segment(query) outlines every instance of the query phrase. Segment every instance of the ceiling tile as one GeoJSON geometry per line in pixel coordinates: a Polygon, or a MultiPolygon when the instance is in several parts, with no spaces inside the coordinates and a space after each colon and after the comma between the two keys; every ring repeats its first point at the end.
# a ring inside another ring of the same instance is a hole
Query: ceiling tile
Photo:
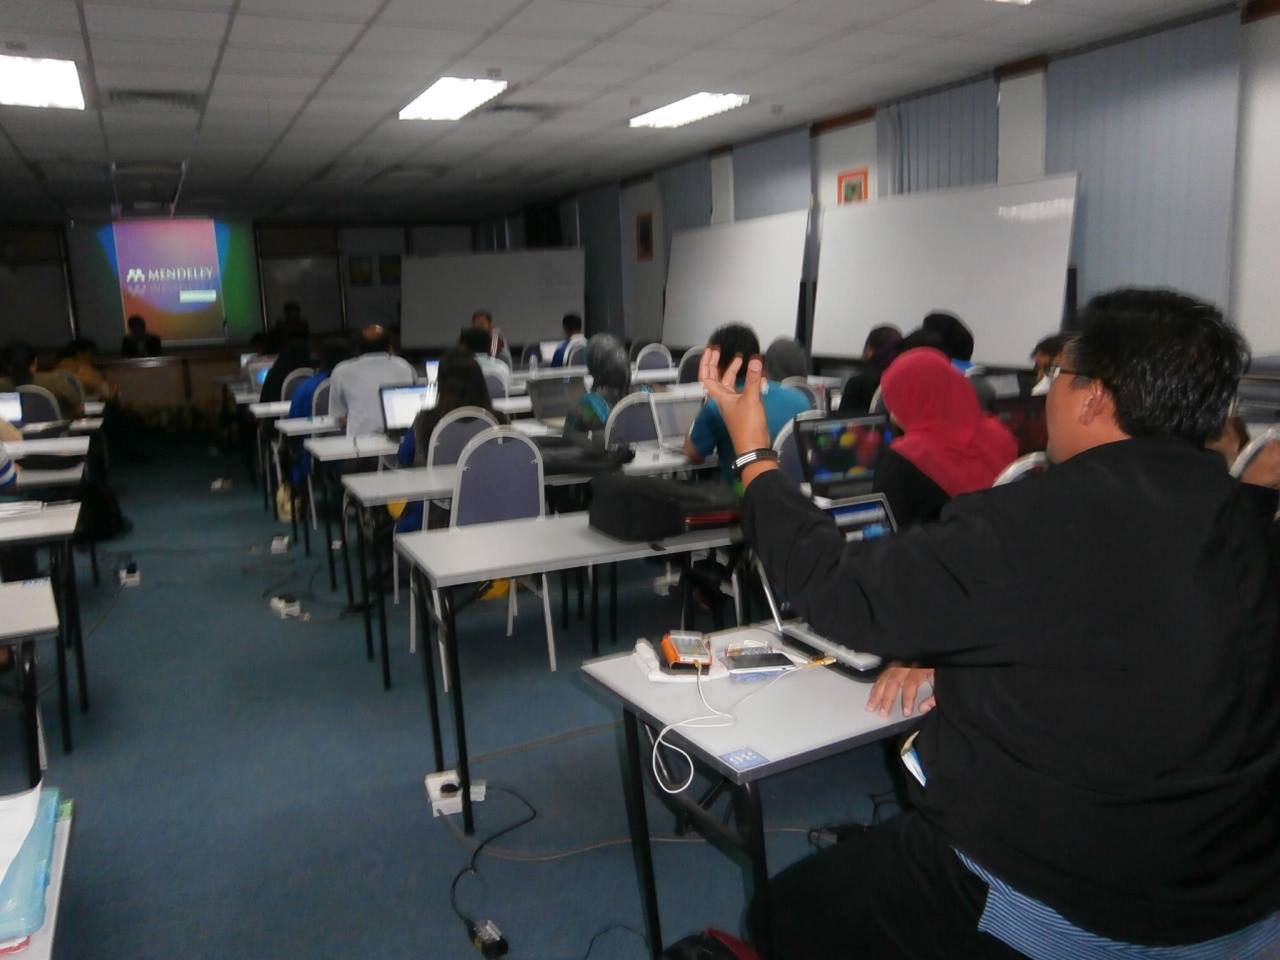
{"type": "Polygon", "coordinates": [[[246,15],[241,13],[236,18],[232,26],[230,42],[243,46],[337,52],[350,45],[361,28],[359,24],[246,15]]]}
{"type": "Polygon", "coordinates": [[[211,70],[207,67],[196,67],[185,69],[175,67],[151,69],[129,65],[104,65],[96,69],[97,86],[103,91],[133,89],[158,90],[191,93],[203,93],[208,87],[211,70]]]}
{"type": "Polygon", "coordinates": [[[330,52],[307,52],[278,50],[267,52],[257,48],[229,45],[226,49],[220,70],[236,73],[250,73],[260,76],[284,76],[312,78],[317,82],[335,63],[338,54],[330,52]]]}
{"type": "Polygon", "coordinates": [[[779,19],[793,19],[813,23],[836,30],[870,25],[901,14],[929,2],[929,0],[859,0],[855,3],[848,0],[798,0],[777,13],[779,19]]]}
{"type": "Polygon", "coordinates": [[[997,21],[1002,15],[1016,15],[1009,4],[995,4],[987,0],[934,0],[905,13],[879,22],[875,26],[876,30],[913,36],[936,37],[955,36],[997,21]]]}
{"type": "Polygon", "coordinates": [[[808,55],[814,58],[830,58],[834,61],[836,69],[850,69],[866,62],[889,59],[929,45],[931,41],[927,38],[880,32],[876,30],[861,30],[846,35],[809,51],[808,55]]]}
{"type": "Polygon", "coordinates": [[[586,38],[608,35],[636,19],[643,12],[630,8],[570,0],[534,0],[502,25],[502,31],[532,36],[547,35],[586,38]]]}
{"type": "Polygon", "coordinates": [[[494,65],[500,67],[506,62],[538,63],[549,64],[563,60],[575,54],[591,41],[579,37],[567,35],[521,36],[503,32],[488,37],[467,54],[468,59],[493,61],[494,65]]]}
{"type": "Polygon", "coordinates": [[[70,0],[6,0],[0,15],[0,36],[8,37],[12,33],[80,33],[80,25],[74,2],[70,0]]]}
{"type": "Polygon", "coordinates": [[[916,49],[892,61],[896,63],[949,65],[967,67],[976,72],[990,70],[1009,59],[1010,47],[975,42],[961,38],[951,38],[916,49]]]}
{"type": "Polygon", "coordinates": [[[830,31],[820,25],[797,20],[763,19],[720,40],[717,47],[733,49],[768,52],[789,52],[815,43],[830,36],[830,31]]]}
{"type": "Polygon", "coordinates": [[[1037,51],[1049,51],[1063,49],[1089,38],[1114,32],[1114,25],[1108,27],[1107,23],[1091,17],[1031,8],[1026,6],[1010,6],[999,20],[964,35],[968,39],[979,42],[1012,46],[1031,45],[1037,51]]]}
{"type": "Polygon", "coordinates": [[[776,12],[790,5],[794,0],[670,0],[665,9],[677,12],[686,12],[720,14],[730,14],[740,16],[765,16],[776,12]]]}
{"type": "Polygon", "coordinates": [[[587,85],[566,85],[540,81],[521,87],[503,97],[503,102],[510,105],[541,104],[560,106],[576,104],[589,100],[598,92],[597,88],[587,85]]]}
{"type": "Polygon", "coordinates": [[[77,34],[50,34],[16,33],[5,30],[0,24],[0,40],[21,45],[21,49],[6,51],[25,56],[75,60],[82,64],[86,58],[82,38],[77,34]]]}
{"type": "Polygon", "coordinates": [[[639,21],[619,32],[614,39],[624,42],[657,43],[686,49],[723,38],[747,26],[752,22],[750,18],[737,16],[682,13],[660,10],[649,14],[639,21]]]}
{"type": "Polygon", "coordinates": [[[353,54],[388,53],[434,57],[442,55],[457,56],[482,40],[483,33],[473,29],[425,29],[380,23],[370,28],[353,50],[353,54]]]}
{"type": "Polygon", "coordinates": [[[219,45],[215,43],[171,43],[157,44],[153,42],[128,40],[116,38],[100,38],[93,43],[94,62],[98,66],[130,66],[145,64],[148,68],[157,67],[171,68],[176,67],[201,68],[209,71],[216,61],[219,45]]]}
{"type": "Polygon", "coordinates": [[[670,46],[654,43],[621,42],[607,39],[596,44],[577,58],[573,63],[581,65],[614,66],[621,68],[634,67],[638,69],[650,68],[667,61],[678,55],[678,51],[673,51],[670,46]]]}
{"type": "Polygon", "coordinates": [[[94,4],[85,6],[85,14],[91,36],[114,36],[127,39],[150,38],[165,40],[199,40],[220,42],[225,31],[227,14],[218,12],[94,4]]]}
{"type": "Polygon", "coordinates": [[[248,95],[260,98],[273,97],[301,100],[303,96],[313,91],[316,83],[315,79],[304,77],[269,77],[251,73],[241,73],[228,70],[225,59],[216,79],[213,90],[213,94],[248,95]]]}
{"type": "Polygon", "coordinates": [[[345,20],[363,22],[373,15],[381,4],[381,0],[241,0],[240,13],[275,15],[326,19],[338,21],[345,20]]]}
{"type": "Polygon", "coordinates": [[[490,29],[502,23],[524,4],[525,0],[442,0],[393,0],[380,17],[382,24],[411,24],[470,27],[484,29],[490,29]]]}

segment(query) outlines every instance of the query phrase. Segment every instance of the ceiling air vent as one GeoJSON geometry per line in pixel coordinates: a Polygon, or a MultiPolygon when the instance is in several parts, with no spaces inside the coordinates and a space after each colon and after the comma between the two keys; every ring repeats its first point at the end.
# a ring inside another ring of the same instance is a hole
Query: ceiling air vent
{"type": "Polygon", "coordinates": [[[112,89],[107,91],[107,100],[111,108],[124,110],[133,109],[159,110],[200,113],[203,102],[203,94],[187,91],[136,89],[112,89]]]}
{"type": "Polygon", "coordinates": [[[548,104],[498,102],[482,112],[513,117],[524,117],[536,121],[549,119],[559,113],[558,108],[548,104]]]}

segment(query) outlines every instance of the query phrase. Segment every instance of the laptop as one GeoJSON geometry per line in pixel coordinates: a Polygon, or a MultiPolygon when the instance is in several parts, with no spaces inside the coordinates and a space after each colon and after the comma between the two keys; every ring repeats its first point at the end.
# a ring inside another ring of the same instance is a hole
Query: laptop
{"type": "Polygon", "coordinates": [[[1009,372],[1007,373],[990,373],[978,375],[973,378],[985,380],[992,396],[996,399],[1006,399],[1019,397],[1023,393],[1018,372],[1009,372]]]}
{"type": "Polygon", "coordinates": [[[380,387],[380,397],[385,431],[390,436],[397,437],[411,429],[419,411],[434,408],[437,399],[438,387],[435,383],[389,385],[380,387]]]}
{"type": "Polygon", "coordinates": [[[435,384],[438,378],[439,360],[426,360],[424,363],[424,379],[426,383],[435,384]]]}
{"type": "Polygon", "coordinates": [[[540,376],[527,381],[527,390],[534,418],[552,426],[558,421],[562,426],[565,417],[571,412],[581,398],[587,393],[583,376],[540,376]]]}
{"type": "Polygon", "coordinates": [[[800,462],[813,496],[836,502],[871,494],[875,472],[892,437],[886,415],[856,417],[833,417],[797,420],[793,428],[800,462]]]}
{"type": "Polygon", "coordinates": [[[258,355],[254,352],[240,353],[240,362],[239,364],[241,371],[258,355]]]}
{"type": "Polygon", "coordinates": [[[21,394],[16,392],[0,392],[0,419],[15,427],[21,427],[23,418],[21,399],[21,394]]]}
{"type": "Polygon", "coordinates": [[[998,398],[992,402],[991,413],[1013,433],[1018,443],[1018,456],[1030,453],[1044,451],[1047,447],[1047,427],[1045,405],[1046,397],[1040,396],[998,398]]]}
{"type": "Polygon", "coordinates": [[[265,381],[266,377],[274,363],[275,357],[258,357],[246,365],[243,372],[244,377],[251,387],[261,388],[265,381]]]}
{"type": "Polygon", "coordinates": [[[555,353],[562,341],[556,340],[547,340],[539,342],[540,363],[546,365],[550,365],[553,361],[555,353]]]}
{"type": "Polygon", "coordinates": [[[682,397],[654,394],[653,399],[653,407],[659,433],[659,442],[662,447],[675,450],[682,450],[686,439],[695,420],[703,405],[703,398],[699,396],[682,397]]]}

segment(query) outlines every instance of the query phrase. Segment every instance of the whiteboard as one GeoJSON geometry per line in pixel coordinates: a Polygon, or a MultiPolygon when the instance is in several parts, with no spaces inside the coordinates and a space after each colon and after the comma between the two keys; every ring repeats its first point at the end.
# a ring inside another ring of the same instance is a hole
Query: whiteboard
{"type": "Polygon", "coordinates": [[[727,323],[745,323],[754,329],[763,349],[778,336],[795,336],[808,214],[805,210],[678,232],[673,235],[668,276],[662,342],[673,347],[689,347],[705,344],[713,330],[727,323]]]}
{"type": "Polygon", "coordinates": [[[976,362],[1025,366],[1036,341],[1060,328],[1076,199],[1077,175],[1071,174],[1014,184],[909,195],[831,208],[823,216],[812,353],[831,356],[860,356],[868,332],[880,324],[892,324],[907,332],[916,328],[930,311],[943,310],[957,314],[974,333],[976,362]]]}
{"type": "Polygon", "coordinates": [[[447,346],[456,343],[460,329],[468,325],[474,310],[489,310],[508,343],[520,344],[563,338],[562,317],[569,313],[584,315],[584,257],[581,248],[563,249],[424,257],[405,256],[402,263],[401,316],[403,345],[414,348],[447,346]]]}

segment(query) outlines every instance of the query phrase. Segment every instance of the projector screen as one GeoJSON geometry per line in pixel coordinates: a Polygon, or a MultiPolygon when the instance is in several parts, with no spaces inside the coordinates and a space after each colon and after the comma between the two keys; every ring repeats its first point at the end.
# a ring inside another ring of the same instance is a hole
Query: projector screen
{"type": "Polygon", "coordinates": [[[562,337],[562,316],[571,313],[583,316],[584,292],[584,257],[581,248],[425,257],[402,258],[401,297],[402,344],[416,349],[454,345],[462,327],[469,325],[473,311],[488,310],[509,344],[522,344],[562,337]]]}
{"type": "Polygon", "coordinates": [[[971,328],[975,341],[974,361],[1025,367],[1035,342],[1061,327],[1078,177],[1072,174],[1024,183],[902,196],[828,209],[823,216],[812,353],[830,356],[859,356],[870,329],[888,323],[910,332],[933,310],[952,311],[971,328]]]}
{"type": "Polygon", "coordinates": [[[667,284],[662,341],[669,346],[685,348],[705,344],[714,329],[728,323],[745,323],[754,329],[764,350],[775,337],[795,337],[808,212],[804,210],[680,232],[673,235],[667,284]]]}

